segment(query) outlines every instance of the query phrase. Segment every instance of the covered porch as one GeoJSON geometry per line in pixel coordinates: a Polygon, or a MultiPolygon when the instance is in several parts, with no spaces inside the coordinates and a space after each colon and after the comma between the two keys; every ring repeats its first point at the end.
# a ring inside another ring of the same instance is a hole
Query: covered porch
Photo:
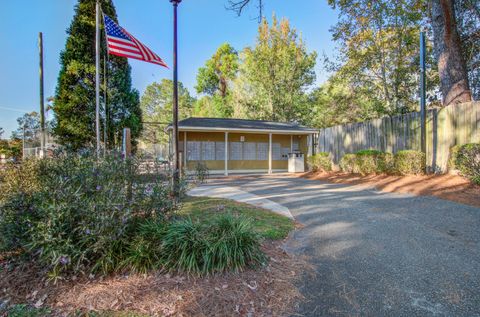
{"type": "Polygon", "coordinates": [[[211,174],[219,174],[228,175],[234,173],[263,173],[288,172],[288,153],[303,153],[306,161],[306,156],[313,154],[315,130],[291,123],[282,123],[252,120],[199,118],[190,118],[179,122],[179,151],[182,168],[189,172],[194,171],[199,163],[206,166],[211,174]]]}

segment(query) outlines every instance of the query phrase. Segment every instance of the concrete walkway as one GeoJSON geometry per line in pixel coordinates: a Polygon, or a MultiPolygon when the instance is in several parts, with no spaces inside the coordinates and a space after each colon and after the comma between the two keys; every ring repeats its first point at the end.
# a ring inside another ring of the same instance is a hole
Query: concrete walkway
{"type": "Polygon", "coordinates": [[[191,196],[198,196],[200,197],[205,196],[219,198],[231,199],[236,201],[250,204],[260,208],[264,208],[273,212],[287,217],[293,219],[293,217],[288,208],[277,203],[269,199],[253,194],[244,191],[238,188],[239,187],[225,185],[219,186],[211,186],[203,185],[203,186],[192,188],[187,194],[191,196]]]}
{"type": "Polygon", "coordinates": [[[290,251],[308,258],[314,268],[314,276],[308,275],[297,285],[307,300],[301,304],[299,314],[306,316],[480,316],[480,208],[468,206],[431,197],[386,193],[349,185],[333,184],[293,177],[273,175],[209,181],[208,186],[228,186],[237,188],[244,192],[273,201],[288,208],[298,222],[304,226],[296,231],[286,245],[290,251]]]}

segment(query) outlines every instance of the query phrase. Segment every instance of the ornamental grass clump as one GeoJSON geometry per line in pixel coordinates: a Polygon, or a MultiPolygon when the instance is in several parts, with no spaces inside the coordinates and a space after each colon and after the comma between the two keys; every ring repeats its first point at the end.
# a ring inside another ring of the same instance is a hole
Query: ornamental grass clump
{"type": "Polygon", "coordinates": [[[125,256],[131,253],[132,239],[140,239],[138,234],[139,224],[148,220],[160,221],[175,208],[168,183],[161,179],[148,183],[137,182],[140,162],[133,158],[126,160],[117,155],[110,155],[100,160],[91,155],[60,154],[56,157],[39,160],[32,159],[19,166],[10,168],[1,175],[0,191],[0,247],[10,250],[21,250],[24,256],[46,268],[52,278],[65,273],[108,273],[120,268],[124,264],[125,256]]]}
{"type": "Polygon", "coordinates": [[[314,155],[307,157],[307,161],[309,169],[314,172],[319,171],[331,171],[332,169],[332,161],[328,152],[319,152],[314,155]]]}
{"type": "Polygon", "coordinates": [[[412,150],[404,150],[397,152],[394,156],[394,171],[401,175],[414,175],[423,174],[425,171],[425,154],[421,152],[412,150]]]}
{"type": "Polygon", "coordinates": [[[190,219],[178,220],[170,225],[163,241],[164,261],[166,267],[172,270],[185,272],[194,275],[203,275],[220,272],[231,271],[242,271],[247,267],[263,263],[267,260],[260,248],[261,240],[258,234],[254,230],[250,219],[243,217],[235,217],[231,215],[219,215],[208,223],[194,222],[190,219]]]}

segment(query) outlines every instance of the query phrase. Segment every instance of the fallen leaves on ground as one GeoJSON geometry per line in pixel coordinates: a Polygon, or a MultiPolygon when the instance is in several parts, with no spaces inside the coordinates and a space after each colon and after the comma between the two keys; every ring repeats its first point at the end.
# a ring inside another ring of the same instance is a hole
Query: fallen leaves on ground
{"type": "Polygon", "coordinates": [[[280,242],[266,242],[263,246],[264,252],[271,258],[267,266],[236,273],[219,274],[202,278],[158,272],[146,275],[117,275],[102,279],[79,278],[75,280],[61,281],[56,284],[49,282],[36,269],[16,268],[12,271],[2,270],[0,274],[0,298],[7,298],[13,303],[29,303],[38,307],[46,305],[61,315],[77,311],[127,311],[140,313],[152,316],[288,316],[294,312],[299,302],[303,299],[295,284],[301,276],[310,270],[306,261],[291,256],[282,249],[280,242]]]}
{"type": "Polygon", "coordinates": [[[417,195],[432,196],[465,204],[480,207],[480,186],[472,184],[469,180],[461,176],[452,174],[432,175],[409,175],[405,176],[389,175],[363,175],[338,172],[308,172],[300,175],[309,179],[321,180],[333,183],[340,183],[370,186],[386,192],[411,193],[417,195]]]}

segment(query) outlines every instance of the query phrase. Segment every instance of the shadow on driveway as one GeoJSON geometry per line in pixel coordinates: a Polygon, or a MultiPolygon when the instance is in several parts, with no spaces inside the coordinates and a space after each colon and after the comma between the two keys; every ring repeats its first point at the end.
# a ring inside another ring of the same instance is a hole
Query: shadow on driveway
{"type": "Polygon", "coordinates": [[[296,231],[286,244],[288,250],[297,254],[307,255],[316,269],[316,276],[305,278],[299,286],[307,299],[301,306],[300,314],[309,316],[480,316],[480,208],[473,207],[431,197],[387,193],[370,190],[350,185],[325,183],[290,176],[257,176],[232,180],[228,179],[209,181],[216,185],[238,186],[243,190],[272,200],[289,208],[293,215],[304,227],[296,231]]]}

